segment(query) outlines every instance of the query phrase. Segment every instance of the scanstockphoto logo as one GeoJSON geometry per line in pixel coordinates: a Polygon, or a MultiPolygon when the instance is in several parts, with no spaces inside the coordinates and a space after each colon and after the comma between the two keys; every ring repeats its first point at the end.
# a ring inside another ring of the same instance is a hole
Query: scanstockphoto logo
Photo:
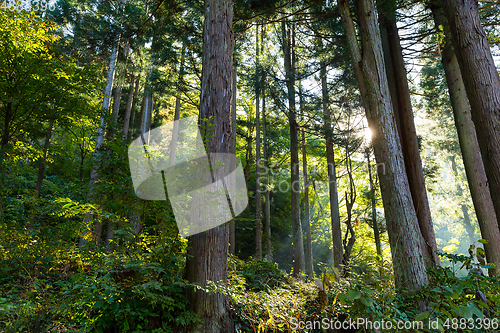
{"type": "Polygon", "coordinates": [[[197,117],[193,116],[172,122],[152,130],[137,138],[130,144],[128,152],[131,175],[135,192],[138,197],[147,200],[167,200],[167,194],[172,206],[179,232],[184,237],[196,234],[226,223],[241,213],[248,205],[247,189],[241,162],[235,154],[215,153],[206,154],[203,142],[197,123],[197,117]]]}

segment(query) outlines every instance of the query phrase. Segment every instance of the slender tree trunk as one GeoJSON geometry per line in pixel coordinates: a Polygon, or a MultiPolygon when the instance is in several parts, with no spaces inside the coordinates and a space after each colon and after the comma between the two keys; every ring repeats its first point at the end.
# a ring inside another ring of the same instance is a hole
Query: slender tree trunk
{"type": "Polygon", "coordinates": [[[282,22],[282,32],[285,73],[286,73],[286,82],[288,93],[288,116],[290,131],[291,174],[291,213],[293,233],[294,261],[294,267],[293,272],[294,276],[298,276],[298,274],[305,271],[305,264],[302,227],[300,220],[300,200],[299,169],[298,146],[298,127],[296,119],[295,94],[295,68],[292,61],[293,41],[290,37],[291,33],[293,34],[293,27],[291,30],[287,28],[287,22],[282,22]]]}
{"type": "Polygon", "coordinates": [[[35,189],[37,193],[37,196],[40,196],[41,189],[45,171],[47,158],[51,139],[52,137],[52,132],[54,124],[54,120],[52,120],[49,125],[46,135],[43,152],[43,156],[41,160],[40,161],[37,180],[36,184],[35,189]]]}
{"type": "Polygon", "coordinates": [[[372,168],[370,160],[370,154],[371,154],[369,149],[367,149],[366,152],[368,168],[370,187],[371,202],[372,214],[372,227],[374,232],[374,236],[376,247],[377,254],[382,257],[380,234],[378,226],[376,209],[376,205],[375,188],[373,180],[371,168],[372,168]]]}
{"type": "Polygon", "coordinates": [[[481,153],[471,112],[471,107],[465,93],[465,87],[458,61],[450,37],[450,33],[447,21],[441,8],[431,7],[436,27],[439,32],[439,26],[443,26],[445,34],[442,52],[442,61],[445,72],[451,103],[465,170],[473,203],[482,237],[491,244],[485,246],[487,261],[497,263],[498,268],[490,274],[498,274],[500,270],[500,235],[498,219],[490,192],[490,188],[481,153]]]}
{"type": "Polygon", "coordinates": [[[5,113],[4,120],[4,124],[2,133],[2,137],[0,143],[0,173],[3,174],[3,167],[5,155],[5,152],[10,139],[10,123],[12,119],[12,102],[8,102],[5,106],[6,111],[5,113]]]}
{"type": "Polygon", "coordinates": [[[131,118],[127,133],[126,132],[127,137],[126,142],[128,143],[129,141],[132,137],[135,127],[136,127],[135,122],[137,113],[136,108],[137,103],[138,99],[138,95],[140,87],[140,75],[138,75],[135,82],[135,88],[132,105],[131,108],[131,118]]]}
{"type": "Polygon", "coordinates": [[[307,161],[306,146],[305,133],[303,128],[302,131],[302,150],[303,170],[304,192],[304,220],[306,228],[306,237],[307,241],[306,248],[306,272],[310,280],[314,278],[313,258],[312,247],[311,229],[310,220],[309,197],[309,187],[308,174],[307,161]]]}
{"type": "MultiPolygon", "coordinates": [[[[474,229],[471,223],[469,215],[467,205],[463,204],[462,203],[461,208],[463,215],[463,220],[466,231],[469,237],[469,240],[471,244],[475,244],[474,229]]],[[[487,257],[488,262],[490,262],[490,261],[487,257]]]]}
{"type": "MultiPolygon", "coordinates": [[[[200,119],[215,117],[214,133],[207,142],[207,150],[212,153],[229,153],[232,133],[231,125],[232,69],[232,25],[233,17],[231,0],[205,0],[205,14],[203,38],[202,89],[200,100],[200,119]]],[[[228,237],[228,225],[224,224],[188,238],[188,253],[186,265],[186,277],[189,282],[206,286],[208,281],[221,281],[225,284],[227,277],[228,237]]],[[[227,297],[220,293],[214,293],[192,290],[189,296],[191,308],[200,318],[202,322],[194,325],[191,332],[202,333],[228,333],[235,332],[234,321],[231,317],[227,297]]]]}
{"type": "Polygon", "coordinates": [[[132,105],[134,97],[134,93],[136,90],[137,92],[137,86],[134,92],[135,75],[131,73],[130,80],[129,91],[128,93],[126,107],[124,121],[122,132],[122,144],[126,144],[127,138],[130,122],[131,113],[132,109],[132,105]]]}
{"type": "Polygon", "coordinates": [[[416,130],[414,122],[409,88],[406,75],[406,71],[396,22],[395,1],[385,1],[379,15],[382,29],[382,44],[384,51],[387,74],[392,101],[404,158],[405,166],[413,201],[425,247],[426,263],[439,265],[439,258],[437,254],[437,247],[428,200],[419,149],[416,130]]]}
{"type": "Polygon", "coordinates": [[[378,169],[382,195],[387,223],[397,289],[406,288],[413,294],[429,283],[428,282],[423,255],[421,235],[415,210],[413,205],[401,147],[398,136],[386,74],[383,57],[380,33],[377,23],[377,15],[373,0],[356,0],[358,13],[361,42],[361,51],[355,37],[354,24],[346,0],[337,0],[347,38],[349,51],[364,104],[368,122],[373,134],[373,145],[377,163],[382,163],[385,167],[378,169]]]}
{"type": "Polygon", "coordinates": [[[331,120],[330,104],[328,92],[326,64],[322,60],[320,63],[320,72],[322,91],[323,117],[324,119],[324,129],[326,152],[329,192],[331,223],[333,252],[334,266],[339,269],[342,261],[343,250],[342,249],[342,232],[340,222],[340,217],[337,186],[336,169],[333,145],[333,134],[331,120]]]}
{"type": "Polygon", "coordinates": [[[266,106],[265,102],[266,100],[266,96],[264,91],[265,83],[265,78],[263,78],[262,108],[263,120],[262,118],[263,126],[263,149],[265,170],[265,181],[264,179],[265,187],[265,212],[266,246],[266,258],[268,262],[273,262],[272,245],[271,235],[270,212],[270,206],[269,173],[269,167],[267,139],[267,129],[266,106]]]}
{"type": "MultiPolygon", "coordinates": [[[[262,260],[262,234],[261,211],[261,199],[260,172],[261,162],[260,151],[261,147],[260,146],[260,82],[256,82],[256,98],[255,102],[256,112],[256,193],[256,214],[255,218],[256,248],[256,260],[262,260]]],[[[259,68],[259,42],[258,25],[256,25],[256,77],[258,81],[260,81],[259,76],[260,69],[259,68]]]]}
{"type": "MultiPolygon", "coordinates": [[[[237,65],[236,60],[234,56],[236,42],[233,33],[233,65],[232,86],[231,114],[231,127],[232,131],[231,142],[231,149],[230,151],[232,154],[236,154],[236,139],[237,119],[236,115],[237,107],[237,65]]],[[[229,225],[229,252],[234,255],[236,251],[235,240],[235,231],[235,219],[232,219],[229,225]]]]}
{"type": "MultiPolygon", "coordinates": [[[[113,84],[119,45],[120,41],[120,37],[119,37],[111,52],[105,89],[104,92],[104,96],[102,106],[102,112],[98,129],[94,154],[93,159],[93,165],[90,176],[89,193],[89,199],[92,203],[94,200],[94,189],[95,183],[99,178],[98,170],[100,162],[101,162],[102,148],[105,139],[106,119],[109,112],[111,92],[113,84]]],[[[84,231],[79,243],[80,249],[88,240],[88,235],[90,227],[90,222],[93,218],[93,214],[87,214],[84,220],[84,231]]]]}
{"type": "Polygon", "coordinates": [[[476,130],[478,141],[496,213],[500,217],[500,78],[493,59],[487,38],[479,18],[477,1],[471,0],[444,0],[444,10],[450,26],[451,37],[472,112],[472,117],[476,130]]]}

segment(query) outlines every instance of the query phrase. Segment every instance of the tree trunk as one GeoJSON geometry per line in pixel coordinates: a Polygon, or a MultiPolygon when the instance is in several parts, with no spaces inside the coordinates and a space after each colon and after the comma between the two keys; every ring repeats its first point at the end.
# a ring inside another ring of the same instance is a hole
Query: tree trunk
{"type": "MultiPolygon", "coordinates": [[[[90,176],[89,193],[89,201],[94,202],[94,186],[99,177],[98,171],[100,162],[101,162],[102,148],[105,138],[106,122],[106,118],[109,112],[111,92],[113,84],[120,39],[120,35],[111,52],[103,100],[102,107],[102,112],[98,129],[94,154],[93,159],[93,165],[90,176]]],[[[93,218],[93,214],[87,214],[84,219],[84,231],[82,236],[79,241],[79,248],[83,247],[88,240],[89,223],[93,218]]]]}
{"type": "Polygon", "coordinates": [[[132,139],[133,132],[136,125],[135,126],[135,121],[137,113],[136,108],[140,86],[140,75],[138,75],[135,82],[135,88],[132,105],[131,108],[131,118],[127,133],[125,134],[127,137],[126,143],[127,142],[128,144],[129,138],[132,139]]]}
{"type": "Polygon", "coordinates": [[[328,94],[326,65],[323,60],[320,63],[320,72],[322,91],[323,117],[324,119],[324,129],[326,152],[329,192],[332,238],[333,251],[334,267],[340,269],[343,254],[342,245],[342,232],[340,222],[340,217],[337,186],[336,169],[333,145],[333,134],[331,120],[330,103],[328,94]]]}
{"type": "Polygon", "coordinates": [[[376,209],[376,205],[375,188],[372,175],[370,157],[371,152],[367,148],[366,152],[368,168],[370,187],[371,202],[372,214],[372,227],[374,232],[374,236],[376,247],[377,254],[382,257],[380,234],[378,226],[376,209]]]}
{"type": "Polygon", "coordinates": [[[41,160],[40,161],[37,180],[35,188],[36,193],[37,191],[37,196],[40,196],[41,189],[45,171],[48,152],[52,136],[52,132],[54,124],[54,120],[52,120],[49,125],[46,135],[43,152],[43,156],[41,160]]]}
{"type": "Polygon", "coordinates": [[[266,96],[264,91],[265,83],[265,78],[263,78],[262,108],[263,120],[262,118],[263,126],[263,149],[265,170],[265,212],[266,246],[266,258],[268,262],[273,262],[272,245],[271,235],[270,212],[270,203],[269,180],[269,168],[267,140],[267,129],[266,106],[265,102],[266,100],[266,96]]]}
{"type": "Polygon", "coordinates": [[[306,237],[307,241],[306,248],[306,272],[311,281],[314,277],[314,276],[312,245],[311,231],[310,220],[309,195],[309,187],[308,174],[307,161],[306,146],[305,133],[303,128],[302,130],[302,150],[303,170],[304,192],[304,221],[306,228],[306,237]]]}
{"type": "MultiPolygon", "coordinates": [[[[237,103],[237,68],[237,64],[234,55],[235,46],[236,42],[233,33],[233,50],[233,75],[231,79],[232,81],[232,90],[231,113],[231,127],[232,131],[231,142],[231,148],[230,152],[233,154],[236,154],[236,139],[237,119],[236,115],[237,103]]],[[[235,219],[232,219],[229,224],[229,252],[234,255],[236,251],[235,242],[235,219]]]]}
{"type": "MultiPolygon", "coordinates": [[[[256,82],[256,98],[255,102],[256,110],[256,193],[256,213],[255,217],[256,253],[256,260],[262,260],[262,242],[261,203],[261,199],[260,172],[261,162],[260,149],[261,151],[260,142],[260,82],[256,82]]],[[[259,71],[260,73],[259,64],[259,42],[258,25],[256,25],[256,79],[259,80],[259,71]]]]}
{"type": "Polygon", "coordinates": [[[476,130],[478,140],[496,214],[500,217],[500,78],[493,59],[487,38],[479,18],[477,1],[471,0],[444,0],[444,8],[450,27],[451,37],[472,111],[472,117],[476,130]]]}
{"type": "Polygon", "coordinates": [[[405,166],[413,201],[424,243],[426,264],[430,265],[434,264],[439,265],[439,258],[437,254],[437,247],[428,200],[419,149],[416,130],[414,122],[409,88],[406,75],[406,71],[396,22],[395,1],[385,1],[379,15],[382,29],[382,44],[384,51],[387,74],[392,101],[404,158],[405,166]]]}
{"type": "MultiPolygon", "coordinates": [[[[129,90],[128,94],[126,106],[124,121],[122,132],[122,144],[125,144],[127,140],[127,136],[129,128],[130,122],[131,113],[132,109],[132,105],[135,91],[134,90],[135,79],[135,75],[131,73],[130,80],[129,90]]],[[[137,91],[137,86],[135,90],[137,91]]]]}
{"type": "Polygon", "coordinates": [[[298,126],[296,120],[295,95],[295,68],[292,62],[293,40],[289,37],[294,32],[286,27],[287,23],[282,21],[282,34],[285,72],[286,76],[286,82],[288,93],[288,116],[290,131],[291,176],[291,215],[293,232],[294,264],[293,275],[296,276],[300,273],[305,271],[305,263],[302,228],[300,220],[300,198],[299,169],[298,146],[298,126]]]}
{"type": "Polygon", "coordinates": [[[368,122],[373,135],[372,139],[377,163],[382,163],[385,167],[378,170],[387,224],[395,275],[396,289],[406,288],[412,293],[417,292],[428,283],[423,254],[421,235],[415,210],[413,204],[401,148],[396,127],[383,57],[380,33],[377,23],[377,14],[372,0],[357,0],[357,5],[362,49],[360,51],[355,35],[354,24],[346,0],[338,0],[338,6],[340,11],[357,80],[365,107],[368,122]]]}
{"type": "Polygon", "coordinates": [[[467,98],[461,72],[454,48],[450,39],[450,33],[448,25],[442,9],[433,6],[431,7],[436,27],[443,26],[445,34],[444,39],[444,45],[442,45],[442,61],[445,72],[448,89],[460,146],[465,170],[473,203],[482,237],[488,241],[491,245],[485,245],[485,249],[487,261],[497,263],[498,268],[490,274],[498,274],[500,271],[500,235],[498,219],[492,197],[484,164],[482,162],[482,158],[471,113],[471,107],[467,98]]]}
{"type": "MultiPolygon", "coordinates": [[[[205,0],[205,15],[203,35],[202,87],[200,101],[200,119],[214,117],[213,135],[209,138],[206,147],[208,152],[215,153],[230,153],[230,145],[232,133],[231,125],[232,71],[232,21],[233,17],[231,0],[205,0]]],[[[228,225],[225,224],[188,238],[188,252],[186,266],[186,277],[189,282],[206,286],[209,281],[221,281],[225,284],[227,277],[228,235],[228,225]]],[[[192,332],[201,333],[228,333],[235,332],[234,321],[231,317],[227,299],[223,294],[192,290],[189,295],[191,308],[200,318],[203,322],[193,325],[192,332]]]]}
{"type": "MultiPolygon", "coordinates": [[[[465,204],[461,204],[461,208],[463,215],[463,220],[465,228],[469,238],[470,243],[473,244],[475,243],[474,230],[472,226],[468,212],[468,208],[465,204]]],[[[488,262],[491,260],[487,258],[488,262]]],[[[497,265],[499,265],[498,262],[497,265]]]]}

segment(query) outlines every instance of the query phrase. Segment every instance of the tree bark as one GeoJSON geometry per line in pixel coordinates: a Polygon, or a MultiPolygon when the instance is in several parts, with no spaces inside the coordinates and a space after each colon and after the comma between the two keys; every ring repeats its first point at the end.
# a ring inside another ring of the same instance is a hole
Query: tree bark
{"type": "MultiPolygon", "coordinates": [[[[230,152],[233,154],[236,154],[236,139],[237,119],[236,115],[237,105],[237,64],[234,56],[235,48],[235,43],[236,45],[234,34],[233,35],[233,50],[232,48],[233,56],[233,74],[231,79],[232,81],[232,90],[231,113],[231,127],[232,131],[231,142],[231,148],[230,152]]],[[[229,225],[229,252],[234,255],[236,251],[235,236],[236,231],[235,228],[235,219],[232,219],[229,225]]]]}
{"type": "MultiPolygon", "coordinates": [[[[262,260],[262,242],[261,203],[261,196],[260,175],[261,171],[260,169],[261,165],[260,142],[260,82],[257,81],[255,86],[256,88],[256,98],[255,102],[256,112],[256,193],[256,204],[255,227],[256,253],[256,260],[262,260]]],[[[260,71],[259,66],[259,42],[258,25],[256,25],[256,79],[260,81],[259,74],[260,71]]]]}
{"type": "MultiPolygon", "coordinates": [[[[134,92],[135,76],[133,73],[130,76],[130,80],[129,91],[128,93],[126,107],[124,121],[122,132],[122,144],[126,144],[127,138],[130,122],[131,113],[132,109],[132,105],[134,97],[134,92]]],[[[137,90],[137,86],[136,88],[135,90],[137,90]]]]}
{"type": "MultiPolygon", "coordinates": [[[[214,133],[208,140],[206,147],[210,153],[230,153],[230,145],[232,133],[231,123],[232,75],[232,29],[233,13],[232,0],[205,0],[205,15],[203,37],[202,86],[200,101],[200,119],[215,117],[214,133]]],[[[203,286],[207,285],[208,281],[221,281],[225,284],[227,277],[228,235],[228,225],[225,224],[188,238],[188,253],[186,265],[186,278],[192,283],[198,283],[203,286]]],[[[203,322],[194,325],[191,332],[206,333],[235,332],[234,321],[231,317],[227,299],[223,294],[192,290],[189,296],[192,310],[199,315],[203,322]]]]}
{"type": "Polygon", "coordinates": [[[428,280],[423,259],[422,236],[419,229],[417,216],[414,208],[395,122],[383,57],[380,33],[377,23],[377,15],[373,0],[356,0],[361,42],[361,51],[355,37],[354,24],[346,0],[338,0],[338,6],[340,11],[357,80],[365,107],[368,122],[373,135],[372,140],[377,163],[383,163],[384,168],[378,170],[385,213],[394,268],[396,289],[407,288],[411,293],[415,293],[428,284],[428,280]]]}
{"type": "Polygon", "coordinates": [[[38,172],[37,183],[36,181],[35,191],[37,192],[37,196],[40,196],[41,189],[45,171],[47,158],[51,139],[52,137],[52,132],[54,124],[54,120],[52,120],[49,125],[46,135],[43,152],[43,156],[41,160],[40,161],[38,172]]]}
{"type": "Polygon", "coordinates": [[[310,280],[314,278],[314,276],[312,245],[310,218],[309,195],[309,184],[308,177],[307,158],[306,147],[305,132],[302,128],[302,151],[303,171],[304,193],[304,221],[306,228],[306,272],[310,280]]]}
{"type": "Polygon", "coordinates": [[[343,254],[342,245],[342,232],[340,222],[340,217],[337,186],[336,169],[333,145],[333,134],[331,122],[330,102],[328,94],[326,65],[322,59],[320,65],[320,72],[322,91],[322,97],[325,141],[327,162],[327,167],[329,190],[329,192],[332,238],[333,251],[334,267],[340,269],[343,254]]]}
{"type": "MultiPolygon", "coordinates": [[[[486,258],[488,262],[497,263],[497,269],[491,271],[491,274],[500,274],[500,235],[498,219],[490,190],[487,176],[483,162],[476,132],[471,113],[471,107],[467,98],[463,78],[450,36],[449,26],[441,8],[433,6],[431,7],[437,31],[441,25],[444,29],[444,42],[442,46],[442,60],[452,108],[465,170],[473,203],[482,237],[488,241],[491,245],[485,245],[486,258]]],[[[464,223],[466,220],[464,211],[464,223]]]]}
{"type": "Polygon", "coordinates": [[[265,170],[265,181],[264,179],[265,187],[265,216],[266,254],[266,258],[268,262],[273,262],[272,245],[271,234],[270,211],[270,201],[269,178],[269,167],[267,139],[267,128],[266,105],[266,96],[264,91],[265,83],[265,78],[263,78],[262,110],[263,118],[262,120],[263,124],[263,149],[265,170]]]}
{"type": "Polygon", "coordinates": [[[418,143],[416,130],[413,117],[410,94],[400,40],[396,23],[395,0],[385,1],[379,14],[382,30],[382,44],[384,51],[387,76],[396,120],[404,158],[405,166],[413,201],[424,243],[426,264],[430,265],[434,264],[439,265],[439,258],[437,254],[437,247],[428,200],[418,143]]]}
{"type": "Polygon", "coordinates": [[[131,139],[134,131],[135,125],[135,121],[137,113],[136,108],[137,103],[138,99],[138,95],[140,87],[140,74],[139,74],[136,79],[135,84],[135,88],[132,105],[131,108],[131,118],[127,133],[123,135],[127,136],[126,140],[128,144],[129,138],[131,139]]]}
{"type": "Polygon", "coordinates": [[[300,198],[299,169],[298,146],[298,127],[296,119],[295,94],[295,68],[292,62],[293,40],[290,38],[293,33],[293,29],[288,29],[285,20],[282,24],[282,34],[285,72],[286,76],[286,82],[288,93],[288,116],[290,131],[291,176],[291,214],[293,234],[294,260],[294,264],[293,275],[296,276],[305,271],[305,264],[302,227],[300,220],[300,198]]]}
{"type": "Polygon", "coordinates": [[[494,63],[487,37],[481,24],[478,12],[478,3],[473,0],[444,0],[444,10],[450,26],[451,37],[472,112],[472,119],[474,123],[491,194],[497,217],[500,216],[500,78],[494,63]]]}

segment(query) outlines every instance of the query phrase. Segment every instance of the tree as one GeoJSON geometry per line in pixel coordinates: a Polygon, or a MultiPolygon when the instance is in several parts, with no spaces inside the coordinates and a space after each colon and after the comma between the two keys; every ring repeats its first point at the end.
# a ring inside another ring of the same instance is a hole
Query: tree
{"type": "Polygon", "coordinates": [[[426,263],[433,264],[439,264],[439,258],[437,254],[437,247],[427,195],[418,142],[414,121],[410,95],[401,45],[396,22],[396,0],[381,2],[379,17],[386,70],[393,108],[404,157],[405,166],[413,201],[424,243],[426,263]]]}
{"type": "MultiPolygon", "coordinates": [[[[232,70],[232,33],[233,5],[231,0],[205,0],[205,16],[203,38],[203,53],[200,116],[200,121],[206,123],[203,119],[214,119],[213,134],[207,141],[206,148],[209,153],[230,153],[230,145],[232,133],[231,124],[232,70]]],[[[206,286],[209,281],[227,281],[228,231],[228,224],[189,237],[185,276],[191,282],[206,286]]],[[[192,327],[192,332],[209,333],[234,332],[234,322],[231,318],[226,297],[219,293],[214,293],[192,290],[189,296],[192,310],[199,315],[202,322],[192,327]]]]}
{"type": "Polygon", "coordinates": [[[356,1],[359,24],[359,31],[361,42],[361,51],[358,44],[353,20],[346,0],[339,0],[338,5],[346,35],[349,51],[371,131],[375,156],[378,163],[383,163],[384,167],[378,169],[382,195],[393,261],[396,285],[397,289],[405,287],[414,294],[428,283],[423,256],[421,236],[415,211],[413,206],[400,143],[398,137],[384,63],[380,33],[376,20],[376,10],[372,0],[360,0],[356,1]]]}
{"type": "MultiPolygon", "coordinates": [[[[450,39],[450,30],[445,16],[442,9],[436,6],[431,6],[437,32],[441,27],[445,32],[441,51],[443,64],[456,128],[468,183],[482,237],[490,243],[484,246],[487,262],[494,263],[500,268],[500,234],[498,220],[491,194],[485,169],[482,159],[474,124],[472,120],[471,109],[466,94],[466,90],[453,45],[450,39]]],[[[464,220],[469,236],[471,236],[471,226],[466,204],[461,206],[464,216],[464,220]]],[[[491,271],[492,274],[498,274],[499,268],[491,271]]]]}
{"type": "Polygon", "coordinates": [[[300,203],[299,180],[298,136],[298,127],[296,117],[295,94],[295,61],[293,53],[294,51],[294,29],[289,27],[290,24],[283,20],[282,25],[282,46],[284,57],[284,63],[286,80],[288,104],[288,109],[287,116],[289,121],[290,133],[291,177],[291,214],[293,233],[294,261],[294,268],[293,273],[296,277],[301,272],[305,272],[305,263],[302,228],[300,221],[300,203]]]}
{"type": "Polygon", "coordinates": [[[500,91],[500,78],[496,68],[485,32],[481,24],[478,12],[478,2],[471,0],[444,0],[444,10],[449,23],[452,41],[471,108],[472,119],[475,126],[480,149],[497,217],[500,216],[500,91]]]}

